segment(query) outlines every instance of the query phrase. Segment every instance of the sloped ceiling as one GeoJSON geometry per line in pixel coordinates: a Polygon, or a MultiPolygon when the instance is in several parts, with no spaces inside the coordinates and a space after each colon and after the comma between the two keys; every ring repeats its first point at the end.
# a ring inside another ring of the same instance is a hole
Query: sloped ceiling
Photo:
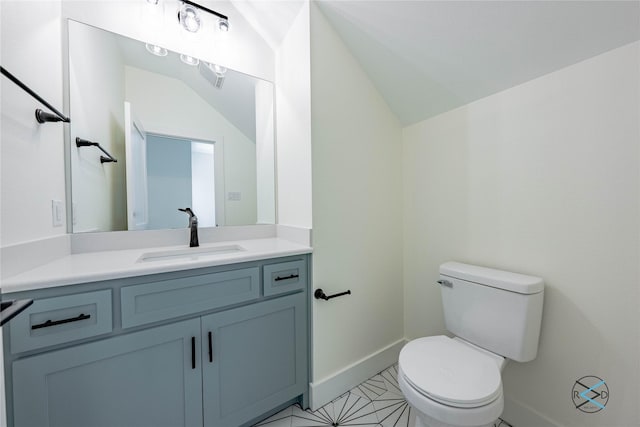
{"type": "Polygon", "coordinates": [[[370,0],[348,1],[320,0],[320,8],[370,77],[392,110],[405,125],[417,122],[629,43],[640,39],[640,1],[374,1],[370,0]]]}
{"type": "Polygon", "coordinates": [[[304,0],[230,0],[235,9],[251,24],[253,29],[269,44],[272,49],[277,49],[291,27],[292,23],[304,4],[304,0]]]}

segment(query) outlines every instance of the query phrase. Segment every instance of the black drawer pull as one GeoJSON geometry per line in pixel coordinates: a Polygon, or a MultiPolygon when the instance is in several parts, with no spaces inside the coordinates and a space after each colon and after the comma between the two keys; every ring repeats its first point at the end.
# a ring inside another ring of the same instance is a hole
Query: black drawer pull
{"type": "Polygon", "coordinates": [[[196,339],[197,338],[193,337],[191,339],[191,359],[192,369],[196,369],[196,353],[195,355],[196,347],[196,339]]]}
{"type": "Polygon", "coordinates": [[[31,326],[32,331],[33,330],[69,323],[88,319],[92,316],[89,314],[84,314],[82,313],[76,317],[65,319],[53,321],[52,320],[48,320],[43,323],[31,326]]]}
{"type": "Polygon", "coordinates": [[[213,355],[212,336],[212,332],[208,332],[208,346],[209,362],[212,363],[213,361],[213,355]]]}
{"type": "Polygon", "coordinates": [[[299,275],[297,274],[291,274],[291,275],[283,277],[278,276],[273,280],[276,281],[288,280],[290,279],[299,278],[299,275]]]}

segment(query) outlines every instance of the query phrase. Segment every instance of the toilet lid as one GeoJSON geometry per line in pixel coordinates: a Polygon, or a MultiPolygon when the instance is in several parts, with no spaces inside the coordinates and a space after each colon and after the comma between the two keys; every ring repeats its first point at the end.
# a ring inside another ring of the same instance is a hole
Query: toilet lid
{"type": "Polygon", "coordinates": [[[495,361],[489,356],[464,344],[445,336],[434,336],[413,340],[403,347],[399,357],[399,365],[404,377],[416,390],[437,401],[451,406],[464,407],[476,407],[485,405],[496,399],[502,391],[500,371],[495,361]]]}

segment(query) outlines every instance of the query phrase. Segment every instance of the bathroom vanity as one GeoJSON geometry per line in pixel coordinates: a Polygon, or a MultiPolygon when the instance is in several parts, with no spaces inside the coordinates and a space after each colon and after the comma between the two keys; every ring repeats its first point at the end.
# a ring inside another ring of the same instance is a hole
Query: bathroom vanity
{"type": "MultiPolygon", "coordinates": [[[[134,251],[121,251],[139,259],[135,264],[144,272],[122,271],[117,278],[91,280],[76,267],[78,279],[74,282],[72,273],[67,272],[60,284],[36,286],[15,280],[12,298],[32,298],[35,302],[5,330],[4,352],[9,425],[22,426],[202,426],[233,427],[249,424],[286,404],[297,401],[306,407],[308,388],[309,323],[309,251],[300,250],[274,251],[266,258],[243,261],[261,256],[249,253],[219,255],[222,261],[183,259],[169,251],[169,258],[149,261],[134,251]]],[[[74,260],[62,260],[48,269],[60,271],[87,255],[99,260],[99,254],[81,254],[74,260]]],[[[42,271],[33,273],[31,277],[47,276],[47,267],[42,271]]]]}
{"type": "MultiPolygon", "coordinates": [[[[62,48],[48,56],[63,69],[36,83],[63,94],[63,108],[71,120],[55,139],[64,147],[65,188],[60,179],[51,197],[67,197],[64,210],[60,200],[52,200],[53,228],[67,223],[67,235],[46,225],[43,229],[2,241],[23,243],[0,247],[2,294],[12,300],[32,299],[34,303],[2,332],[8,425],[17,427],[72,426],[134,427],[183,426],[235,427],[249,425],[294,401],[308,407],[310,322],[310,232],[303,229],[304,238],[276,220],[277,189],[275,167],[275,50],[234,11],[237,32],[228,35],[206,32],[184,35],[171,2],[59,2],[58,7],[38,14],[37,37],[22,29],[18,32],[29,46],[42,46],[41,39],[61,40],[62,48]],[[186,217],[178,209],[194,208],[201,228],[198,248],[193,220],[189,240],[186,217]]],[[[30,171],[11,192],[27,198],[38,171],[30,171]]],[[[24,140],[43,138],[49,147],[53,135],[24,126],[24,140]]],[[[306,211],[307,198],[286,208],[306,211]]],[[[15,68],[30,68],[18,55],[15,68]]],[[[23,110],[17,107],[8,117],[14,121],[23,110]]],[[[6,9],[22,13],[18,4],[6,9]]]]}

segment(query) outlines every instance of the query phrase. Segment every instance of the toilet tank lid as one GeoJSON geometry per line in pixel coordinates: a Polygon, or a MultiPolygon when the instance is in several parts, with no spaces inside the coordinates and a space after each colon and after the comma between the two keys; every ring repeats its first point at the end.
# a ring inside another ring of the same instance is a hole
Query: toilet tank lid
{"type": "Polygon", "coordinates": [[[544,285],[544,280],[538,277],[515,273],[489,268],[456,262],[446,262],[440,266],[440,274],[446,276],[480,284],[522,294],[535,294],[543,291],[544,285]]]}

